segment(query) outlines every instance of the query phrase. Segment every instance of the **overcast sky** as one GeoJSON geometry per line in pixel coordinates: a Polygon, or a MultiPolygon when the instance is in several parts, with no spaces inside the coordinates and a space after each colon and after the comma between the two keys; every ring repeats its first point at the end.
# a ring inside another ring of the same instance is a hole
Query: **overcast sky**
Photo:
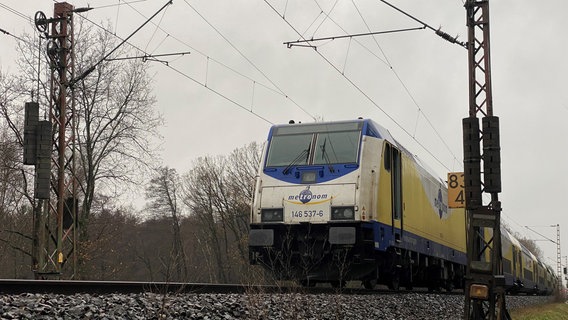
{"type": "MultiPolygon", "coordinates": [[[[162,157],[164,164],[185,173],[199,155],[224,155],[253,141],[265,141],[271,123],[286,123],[291,119],[301,121],[353,119],[359,117],[371,118],[390,130],[393,136],[432,167],[444,179],[448,171],[462,171],[462,118],[468,116],[467,50],[438,38],[430,29],[314,42],[317,48],[296,47],[288,48],[282,42],[300,40],[299,31],[306,39],[422,27],[422,25],[378,0],[232,0],[175,0],[129,42],[153,55],[190,51],[189,55],[161,58],[169,63],[147,62],[155,75],[154,91],[158,101],[157,106],[166,119],[162,157]]],[[[563,255],[568,255],[568,214],[564,200],[568,196],[567,143],[568,96],[566,85],[568,44],[565,40],[568,4],[565,0],[532,1],[524,0],[490,1],[491,54],[494,112],[501,119],[502,173],[502,203],[505,223],[514,230],[539,241],[549,264],[556,268],[556,230],[556,223],[561,225],[563,255]],[[542,235],[528,230],[528,225],[542,235]]],[[[125,1],[121,0],[81,1],[71,2],[76,8],[89,6],[95,9],[75,17],[104,25],[111,23],[117,36],[125,38],[165,4],[167,0],[125,1]]],[[[392,4],[431,27],[439,28],[463,41],[467,38],[463,0],[390,0],[392,4]]],[[[37,10],[52,17],[54,1],[0,0],[0,28],[17,35],[36,31],[20,14],[32,19],[37,10]]],[[[0,66],[3,72],[14,72],[16,39],[0,33],[0,66]]]]}

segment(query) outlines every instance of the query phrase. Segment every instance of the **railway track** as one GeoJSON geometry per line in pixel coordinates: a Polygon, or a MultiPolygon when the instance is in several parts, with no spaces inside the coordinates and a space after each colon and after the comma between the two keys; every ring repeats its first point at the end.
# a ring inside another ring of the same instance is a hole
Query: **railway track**
{"type": "MultiPolygon", "coordinates": [[[[250,319],[362,319],[419,319],[452,320],[462,317],[464,300],[463,293],[457,292],[451,294],[431,293],[425,291],[400,291],[321,287],[309,288],[298,287],[233,285],[143,282],[64,281],[43,280],[0,280],[0,319],[104,319],[108,320],[129,319],[219,319],[229,320],[250,319]]],[[[551,297],[517,296],[507,298],[508,307],[515,308],[548,302],[551,297]]]]}
{"type": "MultiPolygon", "coordinates": [[[[294,293],[317,294],[335,294],[360,295],[421,293],[428,295],[429,291],[396,291],[379,289],[375,290],[348,287],[344,288],[320,287],[279,286],[257,285],[223,284],[168,282],[147,282],[125,281],[94,281],[72,280],[37,280],[15,279],[0,279],[0,294],[7,294],[38,293],[71,294],[81,293],[92,294],[102,294],[119,293],[123,294],[148,292],[155,293],[206,293],[223,294],[234,293],[238,294],[255,293],[294,293]]],[[[448,293],[441,293],[451,295],[463,295],[461,290],[448,293]]]]}

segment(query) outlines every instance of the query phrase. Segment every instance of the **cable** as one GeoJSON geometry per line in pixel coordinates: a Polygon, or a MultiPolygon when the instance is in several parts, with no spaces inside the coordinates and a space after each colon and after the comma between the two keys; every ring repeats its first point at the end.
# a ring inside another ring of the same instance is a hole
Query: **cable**
{"type": "MultiPolygon", "coordinates": [[[[160,20],[156,26],[156,27],[154,30],[154,31],[148,41],[144,50],[147,50],[150,43],[153,39],[156,34],[160,25],[161,25],[162,21],[165,16],[167,10],[164,10],[164,11],[160,20]]],[[[166,38],[164,38],[152,52],[155,52],[159,46],[163,43],[167,37],[166,35],[166,38]]]]}
{"type": "Polygon", "coordinates": [[[33,20],[28,16],[8,6],[4,4],[0,3],[0,7],[1,7],[25,20],[30,23],[33,23],[33,20]]]}
{"type": "Polygon", "coordinates": [[[169,68],[181,75],[197,84],[198,84],[209,90],[217,95],[230,102],[234,104],[244,110],[252,114],[260,119],[270,124],[274,124],[271,121],[258,114],[251,110],[250,110],[241,104],[224,95],[218,91],[213,89],[210,87],[205,84],[207,83],[202,83],[192,77],[169,65],[165,65],[169,68]]]}
{"type": "Polygon", "coordinates": [[[140,26],[125,39],[103,57],[96,63],[86,70],[79,76],[76,78],[71,80],[69,84],[70,87],[73,87],[74,84],[79,81],[85,77],[91,72],[101,63],[116,51],[120,47],[130,39],[134,35],[140,30],[149,22],[160,12],[173,3],[173,0],[168,0],[166,4],[163,6],[149,18],[140,26]]]}
{"type": "Polygon", "coordinates": [[[441,30],[440,28],[436,29],[425,23],[413,16],[406,12],[391,4],[385,0],[379,0],[399,12],[417,22],[425,26],[431,30],[435,32],[435,34],[446,40],[450,42],[461,46],[467,49],[467,44],[463,42],[457,40],[458,36],[454,37],[453,37],[446,33],[442,31],[441,30]]]}
{"type": "Polygon", "coordinates": [[[23,42],[27,42],[26,40],[22,38],[12,34],[9,32],[1,28],[0,27],[0,32],[12,37],[18,40],[23,42]]]}
{"type": "Polygon", "coordinates": [[[255,64],[240,50],[226,37],[214,26],[199,12],[186,0],[183,1],[202,18],[212,29],[216,32],[236,51],[252,66],[266,79],[276,88],[301,110],[315,121],[317,119],[293,100],[280,89],[278,85],[277,85],[255,64]]]}
{"type": "MultiPolygon", "coordinates": [[[[389,64],[391,70],[394,74],[410,98],[417,108],[419,113],[423,115],[425,119],[436,135],[439,139],[444,145],[448,151],[453,157],[454,160],[457,160],[457,156],[453,152],[445,140],[434,126],[427,115],[423,112],[421,107],[413,96],[403,80],[400,77],[392,65],[389,61],[386,55],[382,49],[379,45],[375,37],[373,37],[377,45],[385,57],[386,60],[389,64]]],[[[368,30],[370,31],[370,28],[356,4],[354,0],[352,2],[368,30]]],[[[418,124],[418,118],[417,116],[416,127],[418,124]]]]}
{"type": "MultiPolygon", "coordinates": [[[[437,157],[429,150],[419,141],[395,119],[388,113],[376,102],[356,84],[348,77],[344,74],[326,57],[320,52],[316,50],[316,53],[330,65],[334,69],[359,92],[373,105],[382,112],[398,127],[412,139],[424,150],[443,167],[450,171],[450,169],[437,157]]],[[[278,13],[278,11],[266,0],[263,1],[280,17],[285,21],[288,26],[298,34],[302,39],[306,40],[291,23],[278,13]]]]}
{"type": "MultiPolygon", "coordinates": [[[[263,87],[264,88],[285,98],[297,105],[287,94],[273,84],[274,87],[271,87],[240,72],[231,67],[217,59],[211,57],[205,53],[198,49],[193,47],[187,43],[176,37],[170,34],[162,28],[158,26],[161,31],[165,33],[174,40],[190,48],[194,52],[199,54],[206,58],[208,62],[210,61],[214,62],[228,70],[246,79],[263,87]],[[278,89],[274,89],[275,86],[278,89]]],[[[137,12],[140,16],[144,17],[146,16],[135,8],[129,5],[131,9],[137,12]]],[[[144,51],[134,46],[133,47],[143,52],[144,51]]],[[[271,83],[272,81],[265,76],[271,83]]]]}
{"type": "MultiPolygon", "coordinates": [[[[33,23],[33,19],[30,17],[8,6],[4,4],[0,3],[0,7],[12,13],[25,20],[29,23],[33,23]]],[[[28,41],[7,31],[1,28],[0,27],[0,32],[12,37],[20,41],[28,43],[28,41]]]]}
{"type": "MultiPolygon", "coordinates": [[[[202,86],[212,92],[242,109],[250,113],[260,119],[270,124],[274,124],[271,121],[249,109],[237,102],[226,96],[220,92],[211,88],[204,83],[202,83],[190,76],[174,67],[169,64],[165,64],[165,66],[186,78],[202,86]]],[[[95,22],[80,14],[79,15],[80,17],[91,23],[105,32],[115,37],[123,42],[128,44],[133,48],[148,56],[152,56],[146,52],[142,49],[126,41],[128,39],[123,39],[99,24],[95,22]]]]}

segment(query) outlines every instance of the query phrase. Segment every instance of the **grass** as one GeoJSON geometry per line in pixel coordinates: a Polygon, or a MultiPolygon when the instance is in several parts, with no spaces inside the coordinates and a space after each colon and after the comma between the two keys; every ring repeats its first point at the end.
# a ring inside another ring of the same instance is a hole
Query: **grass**
{"type": "Polygon", "coordinates": [[[533,307],[529,307],[520,309],[516,309],[511,312],[511,318],[517,320],[568,320],[568,303],[555,303],[549,304],[541,305],[533,307]]]}

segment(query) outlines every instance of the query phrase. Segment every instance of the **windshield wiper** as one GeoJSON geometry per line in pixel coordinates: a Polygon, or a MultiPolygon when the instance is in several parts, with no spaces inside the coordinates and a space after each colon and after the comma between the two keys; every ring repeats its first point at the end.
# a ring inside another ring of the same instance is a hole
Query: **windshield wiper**
{"type": "Polygon", "coordinates": [[[322,160],[325,160],[326,164],[327,164],[329,169],[331,173],[334,173],[334,169],[332,165],[331,164],[331,160],[330,162],[329,157],[326,151],[326,146],[327,138],[325,138],[324,141],[323,145],[321,146],[322,156],[322,160]]]}
{"type": "Polygon", "coordinates": [[[299,161],[305,157],[305,162],[307,163],[309,158],[310,148],[311,144],[310,142],[307,149],[302,150],[300,154],[283,170],[283,174],[288,174],[292,167],[293,166],[299,162],[299,161]]]}

